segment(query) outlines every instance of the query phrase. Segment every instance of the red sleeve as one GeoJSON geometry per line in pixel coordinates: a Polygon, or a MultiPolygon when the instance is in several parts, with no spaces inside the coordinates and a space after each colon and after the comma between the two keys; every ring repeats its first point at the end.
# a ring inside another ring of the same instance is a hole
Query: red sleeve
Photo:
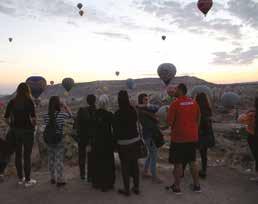
{"type": "Polygon", "coordinates": [[[174,124],[176,117],[176,110],[177,104],[178,103],[174,102],[170,105],[168,112],[167,119],[168,124],[172,127],[174,124]]]}

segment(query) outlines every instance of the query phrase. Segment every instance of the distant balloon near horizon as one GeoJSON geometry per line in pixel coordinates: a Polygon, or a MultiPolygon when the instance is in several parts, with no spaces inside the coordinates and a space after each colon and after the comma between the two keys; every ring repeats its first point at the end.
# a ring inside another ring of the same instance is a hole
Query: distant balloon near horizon
{"type": "Polygon", "coordinates": [[[199,10],[206,16],[210,9],[212,8],[213,2],[212,0],[198,0],[198,1],[197,5],[199,10]]]}
{"type": "Polygon", "coordinates": [[[157,72],[160,78],[165,84],[167,87],[170,82],[175,76],[177,71],[176,67],[173,64],[169,63],[164,63],[162,64],[158,67],[158,68],[157,72]]]}
{"type": "Polygon", "coordinates": [[[228,109],[232,109],[236,107],[239,104],[240,100],[240,96],[237,94],[233,92],[225,92],[222,97],[221,100],[221,102],[224,107],[228,109]]]}
{"type": "Polygon", "coordinates": [[[30,87],[32,96],[36,99],[38,99],[41,94],[43,93],[47,86],[47,82],[44,77],[38,76],[33,76],[29,77],[26,81],[26,84],[30,87]]]}
{"type": "Polygon", "coordinates": [[[50,81],[50,85],[54,86],[52,85],[54,85],[54,81],[50,81]]]}
{"type": "Polygon", "coordinates": [[[78,3],[77,6],[78,9],[82,9],[83,5],[82,3],[78,3]]]}
{"type": "Polygon", "coordinates": [[[11,42],[13,41],[13,38],[8,38],[8,41],[11,42]]]}
{"type": "Polygon", "coordinates": [[[79,11],[80,16],[83,16],[84,15],[84,11],[82,10],[79,11]]]}
{"type": "Polygon", "coordinates": [[[196,87],[195,85],[191,91],[191,94],[190,94],[192,98],[195,98],[198,94],[202,93],[206,94],[210,102],[211,102],[213,94],[212,95],[212,91],[208,86],[204,85],[197,85],[196,87]]]}
{"type": "Polygon", "coordinates": [[[115,72],[116,76],[119,76],[121,74],[119,73],[121,72],[117,71],[115,72]]]}
{"type": "Polygon", "coordinates": [[[62,85],[64,89],[68,92],[74,87],[75,83],[73,79],[71,78],[64,78],[62,81],[62,85]]]}
{"type": "Polygon", "coordinates": [[[136,88],[136,85],[134,80],[130,78],[126,80],[126,82],[127,88],[132,90],[132,89],[136,88]]]}
{"type": "Polygon", "coordinates": [[[166,40],[166,36],[164,34],[162,37],[162,40],[166,40]]]}

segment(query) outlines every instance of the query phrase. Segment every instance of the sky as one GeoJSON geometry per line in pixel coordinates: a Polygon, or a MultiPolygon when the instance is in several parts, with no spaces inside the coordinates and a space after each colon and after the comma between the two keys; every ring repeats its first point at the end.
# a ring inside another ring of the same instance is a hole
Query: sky
{"type": "Polygon", "coordinates": [[[162,63],[168,62],[174,64],[177,68],[177,76],[187,75],[194,76],[216,83],[229,83],[258,81],[258,0],[215,0],[212,8],[205,18],[197,7],[197,0],[62,0],[0,0],[0,95],[13,92],[18,84],[30,76],[39,75],[45,77],[48,82],[52,80],[59,84],[64,77],[72,77],[77,82],[83,82],[99,80],[110,80],[132,78],[157,77],[157,67],[162,63]],[[78,14],[79,10],[76,6],[81,1],[85,13],[82,17],[78,14]],[[115,76],[115,71],[120,71],[120,77],[115,76]],[[161,38],[162,34],[167,37],[164,42],[161,38]],[[13,38],[12,42],[7,41],[9,37],[13,38]]]}

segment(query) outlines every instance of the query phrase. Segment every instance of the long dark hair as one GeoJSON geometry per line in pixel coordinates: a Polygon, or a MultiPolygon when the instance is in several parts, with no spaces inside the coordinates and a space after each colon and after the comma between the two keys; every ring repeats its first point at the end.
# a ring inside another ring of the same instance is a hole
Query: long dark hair
{"type": "Polygon", "coordinates": [[[204,93],[201,93],[197,94],[196,98],[196,102],[197,102],[200,108],[201,114],[202,115],[209,116],[213,115],[212,114],[211,106],[210,106],[208,98],[206,94],[204,93]]]}
{"type": "Polygon", "coordinates": [[[258,96],[256,97],[255,98],[255,135],[258,139],[258,96]]]}
{"type": "Polygon", "coordinates": [[[31,99],[31,91],[29,86],[25,83],[20,83],[17,88],[16,92],[15,101],[17,103],[24,103],[26,100],[31,99]]]}
{"type": "Polygon", "coordinates": [[[52,96],[49,101],[48,112],[49,117],[50,121],[50,122],[54,123],[55,121],[55,114],[56,112],[60,112],[61,110],[61,105],[60,98],[57,96],[52,96]]]}
{"type": "Polygon", "coordinates": [[[118,104],[120,109],[129,109],[131,107],[128,94],[127,91],[123,90],[121,90],[118,94],[118,104]]]}

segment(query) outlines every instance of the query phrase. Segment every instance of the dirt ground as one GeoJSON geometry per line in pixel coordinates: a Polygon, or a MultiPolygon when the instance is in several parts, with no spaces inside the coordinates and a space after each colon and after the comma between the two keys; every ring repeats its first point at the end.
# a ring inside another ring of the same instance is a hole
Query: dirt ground
{"type": "Polygon", "coordinates": [[[139,196],[133,195],[129,198],[118,195],[116,191],[121,185],[121,178],[120,171],[117,172],[116,190],[105,193],[94,190],[89,184],[83,183],[79,180],[79,176],[77,167],[66,167],[66,174],[68,185],[62,189],[57,189],[56,187],[49,184],[48,172],[46,170],[39,172],[33,173],[33,178],[38,179],[38,184],[33,187],[25,189],[25,188],[16,184],[17,180],[14,176],[7,178],[5,182],[0,184],[0,204],[69,204],[74,203],[79,204],[92,203],[101,204],[105,203],[109,204],[122,203],[141,203],[152,204],[156,203],[193,204],[252,204],[257,203],[258,195],[258,184],[250,182],[248,178],[251,175],[247,175],[239,173],[226,167],[209,167],[208,178],[204,181],[201,182],[203,192],[199,194],[193,192],[188,188],[191,182],[191,178],[188,171],[187,172],[182,184],[183,195],[176,195],[171,192],[167,192],[164,188],[167,184],[171,184],[171,169],[168,167],[159,173],[165,182],[159,185],[153,183],[149,180],[141,180],[141,195],[139,196]]]}

